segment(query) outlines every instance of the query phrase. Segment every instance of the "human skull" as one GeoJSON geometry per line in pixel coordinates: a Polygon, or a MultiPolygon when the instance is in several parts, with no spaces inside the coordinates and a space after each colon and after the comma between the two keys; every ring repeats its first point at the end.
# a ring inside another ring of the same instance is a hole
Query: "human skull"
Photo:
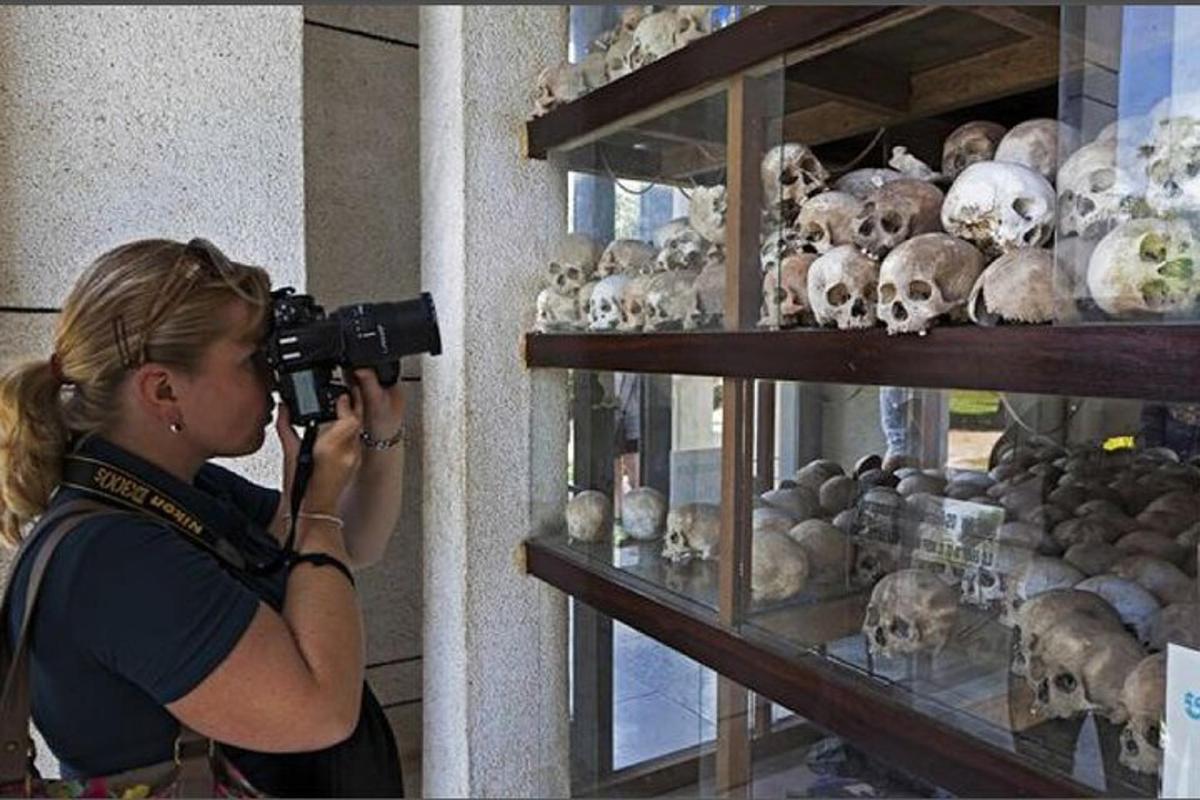
{"type": "Polygon", "coordinates": [[[718,259],[710,259],[698,275],[693,286],[696,299],[696,303],[692,311],[684,320],[683,329],[688,330],[720,327],[724,317],[724,305],[726,266],[722,257],[718,259]]]}
{"type": "Polygon", "coordinates": [[[887,183],[867,196],[853,222],[853,243],[866,254],[877,259],[882,258],[901,243],[920,234],[940,231],[942,226],[940,217],[944,198],[943,192],[931,183],[910,178],[903,178],[887,183]]]}
{"type": "Polygon", "coordinates": [[[667,501],[662,493],[650,487],[640,487],[632,490],[623,495],[621,505],[621,522],[624,533],[637,540],[648,541],[657,539],[663,534],[667,513],[667,501]]]}
{"type": "Polygon", "coordinates": [[[796,223],[796,227],[807,251],[823,254],[838,246],[853,244],[854,221],[861,211],[862,203],[850,193],[835,191],[826,191],[808,199],[801,208],[796,223]]]}
{"type": "Polygon", "coordinates": [[[697,557],[703,560],[709,560],[717,557],[718,553],[720,533],[720,510],[718,506],[706,503],[690,503],[670,509],[667,516],[666,533],[662,554],[664,558],[673,562],[684,561],[697,557]]]}
{"type": "Polygon", "coordinates": [[[819,493],[808,487],[798,485],[786,489],[782,488],[764,492],[761,496],[761,500],[768,505],[791,514],[795,519],[802,521],[818,516],[820,512],[819,493]]]}
{"type": "Polygon", "coordinates": [[[1022,606],[1015,617],[1012,634],[1014,646],[1010,668],[1014,674],[1025,675],[1034,653],[1046,631],[1069,617],[1085,617],[1100,623],[1109,630],[1124,632],[1122,621],[1116,611],[1104,599],[1093,593],[1069,589],[1054,589],[1037,595],[1022,606]]]}
{"type": "Polygon", "coordinates": [[[920,569],[904,569],[886,576],[875,585],[866,612],[862,629],[872,653],[877,656],[890,657],[908,655],[929,650],[937,653],[947,643],[953,630],[957,612],[957,598],[954,589],[934,574],[920,569]]]}
{"type": "Polygon", "coordinates": [[[1071,718],[1092,710],[1115,724],[1123,723],[1127,717],[1120,697],[1125,678],[1143,658],[1143,653],[1137,642],[1125,631],[1113,630],[1109,623],[1091,618],[1074,615],[1065,618],[1045,631],[1031,651],[1027,677],[1034,690],[1034,715],[1055,718],[1071,718]]]}
{"type": "Polygon", "coordinates": [[[1056,206],[1055,190],[1046,179],[1029,167],[1013,163],[987,161],[971,165],[958,176],[951,187],[941,208],[941,222],[946,231],[973,243],[989,254],[995,256],[1022,247],[1039,247],[1045,244],[1054,233],[1056,206]]]}
{"type": "Polygon", "coordinates": [[[597,89],[607,84],[609,79],[605,52],[592,52],[585,56],[578,64],[584,78],[585,88],[589,91],[597,89]]]}
{"type": "Polygon", "coordinates": [[[1118,224],[1128,219],[1138,207],[1134,199],[1134,182],[1124,167],[1118,164],[1116,142],[1097,141],[1083,146],[1066,159],[1058,173],[1058,229],[1061,236],[1077,235],[1088,241],[1097,241],[1118,224]]]}
{"type": "Polygon", "coordinates": [[[1054,589],[1064,589],[1073,587],[1085,578],[1084,574],[1074,567],[1058,559],[1044,556],[1035,556],[1027,562],[1018,567],[1010,576],[1005,589],[1004,609],[1000,621],[1007,626],[1012,626],[1017,619],[1017,615],[1024,603],[1042,593],[1054,589]]]}
{"type": "Polygon", "coordinates": [[[611,242],[606,246],[598,261],[595,276],[601,279],[613,275],[622,274],[631,276],[650,273],[656,253],[655,248],[642,241],[630,239],[619,239],[611,242]]]}
{"type": "Polygon", "coordinates": [[[725,185],[717,185],[709,187],[700,186],[693,189],[689,204],[689,223],[694,230],[711,243],[723,244],[725,240],[727,205],[727,194],[725,185]]]}
{"type": "Polygon", "coordinates": [[[574,233],[566,236],[560,241],[553,257],[548,264],[547,271],[548,285],[563,295],[573,294],[585,283],[592,279],[601,252],[597,243],[585,234],[574,233]]]}
{"type": "Polygon", "coordinates": [[[1169,643],[1200,650],[1200,604],[1194,601],[1165,606],[1156,613],[1151,624],[1149,648],[1155,651],[1164,651],[1169,643]]]}
{"type": "Polygon", "coordinates": [[[801,486],[807,488],[815,494],[819,492],[820,486],[829,478],[844,474],[844,470],[838,462],[828,459],[815,459],[796,471],[795,482],[801,486]]]}
{"type": "Polygon", "coordinates": [[[1176,566],[1168,561],[1145,555],[1124,556],[1112,566],[1112,573],[1136,583],[1151,592],[1160,603],[1165,606],[1175,604],[1195,602],[1197,598],[1195,582],[1176,566]]]}
{"type": "Polygon", "coordinates": [[[708,250],[708,244],[700,234],[685,222],[682,226],[677,226],[673,223],[667,223],[673,226],[671,230],[667,231],[655,261],[654,271],[691,270],[699,270],[704,266],[708,250]]]}
{"type": "Polygon", "coordinates": [[[845,584],[849,576],[852,563],[850,549],[851,541],[845,533],[832,524],[820,519],[808,519],[798,524],[789,531],[788,536],[803,548],[808,560],[810,581],[826,588],[845,584]]]}
{"type": "Polygon", "coordinates": [[[765,533],[776,533],[784,536],[799,522],[792,514],[781,509],[767,505],[761,505],[752,511],[752,531],[755,536],[765,533]]]}
{"type": "Polygon", "coordinates": [[[1068,548],[1063,556],[1063,560],[1089,577],[1109,572],[1116,563],[1126,557],[1126,554],[1107,542],[1099,541],[1083,541],[1072,545],[1068,548]]]}
{"type": "Polygon", "coordinates": [[[1095,248],[1088,265],[1087,284],[1092,298],[1102,310],[1115,317],[1132,317],[1152,315],[1179,316],[1193,311],[1200,291],[1200,278],[1196,275],[1194,234],[1185,220],[1135,219],[1123,223],[1108,233],[1095,248]]]}
{"type": "Polygon", "coordinates": [[[682,20],[675,8],[669,8],[646,16],[637,24],[627,58],[630,71],[639,69],[669,54],[685,43],[678,41],[679,28],[682,20]]]}
{"type": "Polygon", "coordinates": [[[585,542],[596,542],[603,541],[611,531],[612,521],[612,503],[604,493],[593,490],[588,490],[578,494],[569,501],[566,508],[566,517],[568,537],[573,540],[585,542]]]}
{"type": "Polygon", "coordinates": [[[1121,744],[1120,763],[1136,772],[1151,774],[1156,774],[1161,771],[1163,755],[1162,727],[1164,722],[1167,673],[1166,653],[1158,653],[1145,658],[1128,675],[1123,684],[1121,701],[1128,715],[1128,722],[1121,732],[1121,744]]]}
{"type": "Polygon", "coordinates": [[[862,588],[873,586],[886,575],[894,572],[900,567],[904,553],[902,545],[869,540],[859,540],[855,545],[854,563],[850,575],[851,586],[862,588]]]}
{"type": "Polygon", "coordinates": [[[582,96],[587,90],[583,68],[579,65],[565,62],[554,66],[544,68],[538,75],[534,105],[533,116],[538,117],[544,115],[557,106],[570,102],[582,96]]]}
{"type": "Polygon", "coordinates": [[[796,227],[775,227],[765,235],[760,250],[760,266],[763,274],[778,271],[782,261],[788,257],[803,253],[804,241],[796,227]]]}
{"type": "Polygon", "coordinates": [[[646,309],[646,286],[649,277],[638,275],[634,276],[620,275],[627,279],[623,285],[618,298],[621,314],[615,329],[626,332],[639,332],[643,329],[646,309]]]}
{"type": "Polygon", "coordinates": [[[907,146],[894,146],[887,165],[907,177],[925,181],[936,181],[941,179],[942,175],[920,159],[908,152],[907,146]]]}
{"type": "Polygon", "coordinates": [[[1002,321],[1028,323],[1053,322],[1055,310],[1054,276],[1055,266],[1053,250],[1037,248],[1021,248],[1002,255],[987,266],[976,282],[967,303],[968,314],[976,324],[993,325],[1002,321]]]}
{"type": "Polygon", "coordinates": [[[834,190],[841,192],[848,193],[860,201],[865,201],[870,194],[887,183],[896,180],[906,177],[903,173],[893,169],[881,168],[861,168],[849,172],[840,177],[834,184],[834,190]]]}
{"type": "Polygon", "coordinates": [[[779,270],[767,271],[763,277],[763,299],[759,327],[788,328],[811,322],[812,310],[807,287],[808,276],[811,266],[818,256],[810,253],[800,253],[784,258],[779,270]]]}
{"type": "Polygon", "coordinates": [[[1078,590],[1094,592],[1109,602],[1119,614],[1127,630],[1134,634],[1140,643],[1148,644],[1150,640],[1150,629],[1154,616],[1161,606],[1152,593],[1133,581],[1110,574],[1103,574],[1081,581],[1075,586],[1078,590]]]}
{"type": "Polygon", "coordinates": [[[865,329],[875,325],[878,300],[879,262],[859,252],[853,245],[845,244],[836,247],[817,258],[809,267],[807,279],[807,294],[817,323],[826,326],[835,325],[840,329],[865,329]]]}
{"type": "Polygon", "coordinates": [[[793,220],[808,198],[825,190],[830,175],[807,145],[792,142],[775,146],[765,155],[761,164],[761,174],[767,207],[780,208],[784,222],[793,220]]]}
{"type": "Polygon", "coordinates": [[[634,37],[633,30],[628,31],[621,31],[608,46],[605,52],[606,71],[610,82],[617,80],[633,71],[629,55],[633,45],[634,37]]]}
{"type": "Polygon", "coordinates": [[[973,121],[965,124],[954,130],[943,143],[942,172],[946,179],[953,180],[968,167],[976,163],[991,160],[999,143],[1006,133],[1006,129],[998,124],[985,121],[973,121]]]}
{"type": "Polygon", "coordinates": [[[1169,116],[1157,121],[1143,151],[1146,165],[1146,201],[1157,214],[1193,213],[1200,204],[1200,114],[1184,113],[1169,116]]]}
{"type": "Polygon", "coordinates": [[[858,482],[851,476],[842,475],[832,477],[823,483],[818,492],[818,500],[823,513],[827,516],[832,517],[850,508],[857,499],[858,489],[858,482]]]}
{"type": "Polygon", "coordinates": [[[965,317],[965,306],[975,282],[983,270],[983,257],[973,246],[948,234],[926,233],[904,242],[884,259],[880,271],[879,301],[877,315],[887,326],[889,334],[924,332],[941,316],[960,320],[965,317]]]}
{"type": "Polygon", "coordinates": [[[1054,119],[1038,118],[1019,123],[1007,132],[996,147],[993,158],[996,162],[1006,162],[1019,163],[1036,171],[1049,181],[1053,182],[1057,173],[1057,164],[1061,123],[1054,119]]]}
{"type": "Polygon", "coordinates": [[[751,587],[753,600],[758,603],[776,602],[790,598],[803,590],[808,579],[809,565],[807,556],[803,548],[784,534],[765,531],[754,534],[751,558],[751,587]]]}
{"type": "Polygon", "coordinates": [[[588,330],[595,332],[617,330],[624,321],[624,312],[620,303],[632,278],[624,275],[613,275],[598,282],[589,300],[588,313],[589,321],[588,330]]]}
{"type": "Polygon", "coordinates": [[[576,295],[562,295],[553,289],[548,287],[540,291],[536,301],[536,313],[535,330],[544,333],[565,331],[576,329],[579,324],[580,316],[576,295]]]}
{"type": "Polygon", "coordinates": [[[645,331],[682,330],[685,321],[693,312],[696,306],[695,282],[700,272],[689,270],[681,270],[655,274],[646,283],[645,331]]]}
{"type": "Polygon", "coordinates": [[[681,47],[710,33],[712,29],[711,21],[712,5],[681,5],[676,7],[677,15],[676,43],[681,47]]]}

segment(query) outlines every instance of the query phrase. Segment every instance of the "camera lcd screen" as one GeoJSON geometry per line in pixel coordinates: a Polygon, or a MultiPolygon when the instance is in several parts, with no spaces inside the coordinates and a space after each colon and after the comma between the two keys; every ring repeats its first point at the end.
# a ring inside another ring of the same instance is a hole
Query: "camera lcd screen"
{"type": "Polygon", "coordinates": [[[315,387],[314,374],[310,369],[301,372],[293,373],[291,377],[295,391],[295,396],[299,412],[303,415],[315,414],[321,411],[315,387]]]}

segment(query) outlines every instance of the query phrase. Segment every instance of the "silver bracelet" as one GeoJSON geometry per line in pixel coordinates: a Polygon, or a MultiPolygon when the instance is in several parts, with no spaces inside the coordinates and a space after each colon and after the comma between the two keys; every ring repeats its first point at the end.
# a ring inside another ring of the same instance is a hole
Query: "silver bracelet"
{"type": "Polygon", "coordinates": [[[369,434],[365,429],[360,432],[360,439],[366,447],[377,450],[386,450],[394,447],[406,440],[406,426],[402,423],[398,430],[393,436],[383,439],[376,439],[369,434]]]}

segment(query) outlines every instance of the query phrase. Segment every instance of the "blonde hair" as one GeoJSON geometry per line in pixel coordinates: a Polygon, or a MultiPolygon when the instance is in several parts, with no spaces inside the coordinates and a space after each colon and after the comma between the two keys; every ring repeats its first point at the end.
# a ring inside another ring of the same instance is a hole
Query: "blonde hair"
{"type": "Polygon", "coordinates": [[[58,318],[52,357],[20,364],[0,373],[0,538],[12,545],[20,544],[26,526],[45,510],[62,474],[62,459],[75,437],[102,431],[118,421],[118,391],[131,370],[148,360],[194,374],[208,348],[227,332],[227,307],[238,298],[253,307],[253,330],[260,331],[270,310],[270,280],[264,269],[228,261],[216,248],[200,239],[186,244],[164,239],[147,239],[124,244],[100,256],[75,283],[58,318]]]}

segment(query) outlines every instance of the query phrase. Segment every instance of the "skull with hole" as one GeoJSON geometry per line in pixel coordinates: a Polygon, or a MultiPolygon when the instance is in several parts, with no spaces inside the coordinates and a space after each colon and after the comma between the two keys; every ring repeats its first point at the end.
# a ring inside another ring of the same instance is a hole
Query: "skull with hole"
{"type": "Polygon", "coordinates": [[[673,227],[667,232],[655,260],[654,271],[699,270],[705,265],[709,244],[701,235],[686,222],[681,225],[667,223],[673,227]]]}
{"type": "Polygon", "coordinates": [[[558,243],[554,256],[548,264],[546,276],[548,285],[562,295],[569,295],[577,292],[582,285],[592,279],[601,251],[596,242],[584,234],[573,233],[566,236],[558,243]]]}
{"type": "Polygon", "coordinates": [[[1058,171],[1059,133],[1066,133],[1068,142],[1073,137],[1058,120],[1046,118],[1038,118],[1019,123],[1007,132],[997,145],[993,158],[996,162],[1008,162],[1021,164],[1036,171],[1049,181],[1053,182],[1058,171]]]}
{"type": "Polygon", "coordinates": [[[617,239],[607,244],[599,259],[596,269],[597,279],[619,274],[631,276],[645,274],[652,272],[652,265],[657,251],[648,243],[631,239],[617,239]]]}
{"type": "Polygon", "coordinates": [[[1128,722],[1121,732],[1121,744],[1120,763],[1137,773],[1158,774],[1161,770],[1163,758],[1162,726],[1164,721],[1167,674],[1166,653],[1159,653],[1145,658],[1128,674],[1123,684],[1121,701],[1128,715],[1128,722]]]}
{"type": "Polygon", "coordinates": [[[1063,556],[1063,560],[1089,577],[1095,576],[1109,572],[1116,563],[1128,556],[1111,544],[1101,541],[1082,541],[1069,547],[1063,556]]]}
{"type": "Polygon", "coordinates": [[[784,534],[767,531],[754,534],[751,558],[751,589],[754,602],[763,603],[782,601],[794,596],[804,589],[809,573],[808,557],[803,548],[784,534]]]}
{"type": "Polygon", "coordinates": [[[1193,602],[1197,599],[1196,588],[1193,580],[1175,565],[1162,559],[1144,555],[1134,555],[1124,557],[1113,565],[1111,570],[1114,575],[1133,581],[1151,592],[1162,605],[1166,605],[1193,602]]]}
{"type": "Polygon", "coordinates": [[[617,330],[625,320],[621,301],[632,278],[624,275],[613,275],[598,282],[590,297],[588,311],[589,320],[588,331],[599,332],[617,330]]]}
{"type": "Polygon", "coordinates": [[[536,300],[536,317],[534,327],[536,331],[544,333],[567,331],[576,329],[579,324],[579,311],[576,295],[562,295],[550,287],[541,290],[536,300]]]}
{"type": "Polygon", "coordinates": [[[1054,189],[1046,179],[1033,170],[1020,164],[988,161],[972,165],[962,172],[951,187],[941,208],[941,222],[946,231],[971,242],[993,257],[1021,247],[1040,247],[1049,241],[1054,232],[1056,205],[1054,189]]]}
{"type": "Polygon", "coordinates": [[[761,175],[767,207],[778,209],[785,223],[796,219],[798,212],[809,198],[825,190],[830,175],[808,146],[800,143],[791,142],[776,146],[766,153],[761,163],[761,175]]]}
{"type": "Polygon", "coordinates": [[[1015,619],[1012,633],[1013,641],[1013,650],[1010,668],[1014,674],[1026,676],[1034,652],[1046,631],[1065,619],[1072,617],[1086,617],[1100,623],[1109,630],[1124,632],[1122,621],[1116,611],[1102,598],[1092,593],[1069,589],[1054,589],[1037,595],[1022,606],[1015,619]]]}
{"type": "Polygon", "coordinates": [[[1053,250],[1038,248],[1021,248],[1005,254],[988,265],[974,285],[967,303],[967,309],[971,320],[980,325],[994,325],[1001,322],[1042,323],[1053,321],[1055,310],[1054,274],[1055,268],[1053,250]]]}
{"type": "Polygon", "coordinates": [[[682,45],[677,39],[680,17],[676,9],[670,8],[644,16],[634,31],[631,44],[626,57],[629,71],[637,70],[666,56],[682,45]]]}
{"type": "Polygon", "coordinates": [[[808,519],[798,524],[789,531],[788,536],[803,549],[807,557],[809,568],[809,580],[816,586],[828,588],[845,585],[851,569],[851,540],[846,534],[832,524],[819,519],[808,519]]]}
{"type": "Polygon", "coordinates": [[[1148,644],[1150,640],[1150,627],[1154,617],[1160,607],[1160,603],[1149,591],[1133,581],[1110,574],[1103,574],[1086,579],[1076,584],[1078,590],[1096,593],[1111,604],[1120,616],[1126,628],[1143,644],[1148,644]]]}
{"type": "Polygon", "coordinates": [[[569,501],[566,508],[566,517],[568,537],[573,540],[585,542],[597,542],[605,540],[611,531],[612,523],[612,503],[604,493],[593,490],[588,490],[578,494],[569,501]]]}
{"type": "Polygon", "coordinates": [[[717,505],[705,503],[690,503],[670,509],[667,516],[666,529],[662,555],[666,559],[673,562],[686,561],[696,557],[705,560],[715,559],[718,554],[720,526],[720,510],[717,505]]]}
{"type": "Polygon", "coordinates": [[[905,656],[925,651],[938,652],[946,645],[953,630],[957,613],[957,593],[938,576],[920,569],[905,569],[887,575],[875,585],[866,612],[862,628],[872,654],[885,657],[905,656]]]}
{"type": "Polygon", "coordinates": [[[1117,725],[1124,722],[1127,716],[1120,697],[1125,678],[1143,658],[1143,652],[1137,642],[1125,631],[1113,630],[1109,623],[1074,614],[1065,618],[1045,631],[1031,651],[1027,677],[1034,690],[1034,715],[1052,718],[1072,718],[1092,710],[1117,725]]]}
{"type": "Polygon", "coordinates": [[[941,231],[940,216],[944,198],[943,192],[931,183],[910,178],[903,178],[885,184],[867,197],[853,222],[852,236],[854,245],[872,258],[881,259],[901,243],[920,234],[941,231]]]}
{"type": "Polygon", "coordinates": [[[807,285],[808,275],[813,262],[819,257],[815,254],[801,253],[784,258],[778,271],[774,270],[764,273],[763,282],[761,316],[758,326],[770,328],[789,328],[812,322],[813,316],[807,285]]]}
{"type": "Polygon", "coordinates": [[[865,201],[870,194],[887,183],[907,176],[895,169],[881,168],[861,168],[849,172],[838,178],[833,187],[836,191],[848,193],[860,201],[865,201]]]}
{"type": "Polygon", "coordinates": [[[923,161],[912,154],[903,146],[894,146],[887,165],[907,177],[930,182],[941,180],[943,176],[923,161]]]}
{"type": "Polygon", "coordinates": [[[655,274],[646,281],[645,331],[682,330],[685,321],[693,312],[696,306],[695,283],[700,271],[681,270],[655,274]]]}
{"type": "Polygon", "coordinates": [[[621,506],[621,524],[625,533],[632,538],[643,541],[657,540],[663,534],[667,513],[667,504],[665,496],[657,490],[649,487],[640,487],[623,494],[621,506]]]}
{"type": "Polygon", "coordinates": [[[1116,143],[1096,141],[1081,147],[1064,162],[1058,173],[1058,229],[1061,236],[1077,235],[1086,241],[1098,241],[1114,227],[1129,218],[1140,207],[1134,198],[1134,182],[1131,175],[1117,160],[1116,143]]]}
{"type": "Polygon", "coordinates": [[[1156,651],[1164,651],[1169,643],[1200,650],[1200,603],[1193,601],[1165,606],[1156,613],[1151,623],[1149,649],[1156,651]]]}
{"type": "Polygon", "coordinates": [[[1006,133],[1006,129],[998,124],[985,121],[974,121],[966,123],[953,131],[943,143],[942,164],[942,172],[946,179],[953,180],[972,164],[991,160],[999,143],[1006,133]]]}
{"type": "Polygon", "coordinates": [[[826,191],[811,198],[801,207],[796,223],[805,251],[823,254],[838,246],[853,244],[854,223],[862,208],[862,203],[850,193],[835,191],[826,191]]]}
{"type": "Polygon", "coordinates": [[[817,324],[828,326],[835,325],[841,329],[862,329],[874,326],[876,318],[879,266],[877,261],[861,253],[852,245],[841,245],[818,257],[809,268],[807,279],[807,293],[817,324]]]}
{"type": "Polygon", "coordinates": [[[901,244],[884,259],[881,266],[877,315],[887,326],[889,334],[906,333],[923,333],[942,316],[952,320],[965,319],[965,306],[975,282],[983,270],[983,256],[972,245],[951,235],[940,233],[929,233],[917,236],[901,244]]]}
{"type": "Polygon", "coordinates": [[[696,303],[691,314],[684,318],[684,330],[720,328],[724,317],[724,303],[726,270],[723,255],[718,258],[710,258],[698,275],[693,286],[696,298],[696,303]]]}
{"type": "Polygon", "coordinates": [[[1093,251],[1088,267],[1087,284],[1093,300],[1105,312],[1115,317],[1176,316],[1193,312],[1200,289],[1200,281],[1195,264],[1196,248],[1190,225],[1185,220],[1135,219],[1123,223],[1107,234],[1093,251]]]}
{"type": "Polygon", "coordinates": [[[533,116],[539,117],[560,105],[570,102],[582,96],[588,90],[582,65],[563,63],[545,68],[538,74],[534,104],[533,116]]]}
{"type": "Polygon", "coordinates": [[[1071,588],[1085,579],[1084,573],[1056,558],[1041,556],[1035,556],[1012,572],[1006,584],[1003,611],[999,622],[1010,627],[1015,623],[1017,614],[1027,601],[1046,591],[1071,588]]]}
{"type": "Polygon", "coordinates": [[[692,228],[710,243],[723,244],[725,240],[727,205],[727,194],[725,185],[716,185],[710,187],[700,186],[693,189],[689,204],[689,222],[692,228]]]}

